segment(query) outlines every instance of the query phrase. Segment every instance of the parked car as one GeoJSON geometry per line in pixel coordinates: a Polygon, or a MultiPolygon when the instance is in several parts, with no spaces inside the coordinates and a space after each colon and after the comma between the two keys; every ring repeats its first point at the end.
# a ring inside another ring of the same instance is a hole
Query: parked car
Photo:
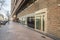
{"type": "Polygon", "coordinates": [[[5,25],[8,21],[7,20],[1,21],[0,19],[0,25],[5,25]]]}

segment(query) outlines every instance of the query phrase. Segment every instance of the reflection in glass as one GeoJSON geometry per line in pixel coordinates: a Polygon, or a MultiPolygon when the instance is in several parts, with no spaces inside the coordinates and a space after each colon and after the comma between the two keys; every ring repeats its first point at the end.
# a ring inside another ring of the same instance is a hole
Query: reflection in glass
{"type": "Polygon", "coordinates": [[[36,29],[40,30],[41,28],[41,17],[39,16],[37,16],[36,21],[36,29]]]}

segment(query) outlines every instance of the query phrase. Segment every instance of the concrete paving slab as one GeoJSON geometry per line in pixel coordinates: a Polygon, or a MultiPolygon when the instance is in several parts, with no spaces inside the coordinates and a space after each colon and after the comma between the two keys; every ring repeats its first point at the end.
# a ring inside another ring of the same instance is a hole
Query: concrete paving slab
{"type": "Polygon", "coordinates": [[[32,29],[29,29],[20,24],[13,22],[9,22],[11,23],[4,25],[6,26],[1,27],[0,32],[0,40],[53,40],[53,39],[39,33],[31,30],[32,29]]]}

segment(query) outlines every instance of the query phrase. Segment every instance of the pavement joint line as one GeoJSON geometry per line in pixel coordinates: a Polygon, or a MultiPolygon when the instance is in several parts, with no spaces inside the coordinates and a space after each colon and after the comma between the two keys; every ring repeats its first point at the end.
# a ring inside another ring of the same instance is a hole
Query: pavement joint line
{"type": "Polygon", "coordinates": [[[51,38],[55,40],[60,40],[60,38],[57,38],[46,33],[44,33],[37,31],[34,29],[30,27],[29,27],[26,25],[19,23],[29,29],[31,29],[31,30],[39,33],[46,36],[51,38]]]}
{"type": "MultiPolygon", "coordinates": [[[[55,40],[60,40],[60,39],[58,39],[55,37],[51,37],[51,36],[41,32],[37,31],[34,29],[30,27],[29,27],[26,25],[19,23],[16,24],[21,25],[23,26],[21,27],[25,27],[31,30],[39,33],[46,36],[55,40]]],[[[44,36],[43,38],[45,38],[44,36]]],[[[15,21],[15,23],[16,23],[16,22],[15,21]]],[[[42,36],[41,35],[41,37],[42,37],[42,36]]]]}

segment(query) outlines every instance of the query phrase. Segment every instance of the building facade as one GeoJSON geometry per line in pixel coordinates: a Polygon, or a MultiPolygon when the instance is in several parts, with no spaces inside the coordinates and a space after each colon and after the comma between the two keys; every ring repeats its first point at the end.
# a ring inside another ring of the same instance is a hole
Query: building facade
{"type": "Polygon", "coordinates": [[[60,0],[17,0],[19,1],[15,0],[12,0],[11,6],[12,4],[11,10],[13,11],[11,11],[13,18],[15,15],[18,19],[19,17],[20,23],[21,23],[26,25],[36,30],[37,31],[41,32],[45,34],[53,36],[57,38],[60,38],[60,0]]]}

